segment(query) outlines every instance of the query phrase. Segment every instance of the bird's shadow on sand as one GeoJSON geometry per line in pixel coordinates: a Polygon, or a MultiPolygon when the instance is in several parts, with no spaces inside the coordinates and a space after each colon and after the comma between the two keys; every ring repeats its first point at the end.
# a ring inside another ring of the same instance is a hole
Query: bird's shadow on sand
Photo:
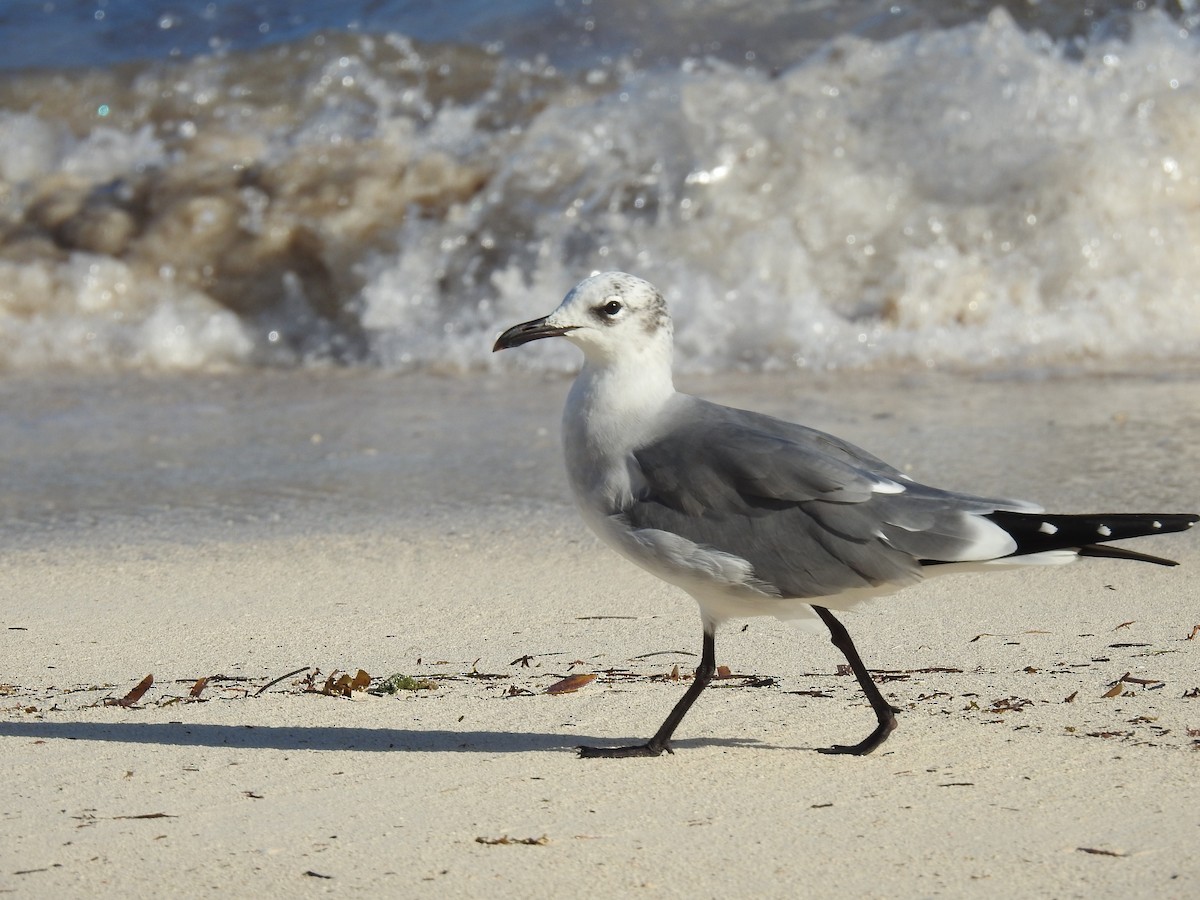
{"type": "MultiPolygon", "coordinates": [[[[510,753],[540,751],[574,751],[579,745],[614,746],[637,740],[556,733],[496,731],[462,731],[343,727],[225,725],[192,723],[115,723],[12,721],[0,723],[0,738],[51,741],[86,741],[190,747],[212,747],[296,751],[510,753]]],[[[692,747],[768,747],[757,740],[735,738],[690,738],[671,742],[676,750],[692,747]]]]}

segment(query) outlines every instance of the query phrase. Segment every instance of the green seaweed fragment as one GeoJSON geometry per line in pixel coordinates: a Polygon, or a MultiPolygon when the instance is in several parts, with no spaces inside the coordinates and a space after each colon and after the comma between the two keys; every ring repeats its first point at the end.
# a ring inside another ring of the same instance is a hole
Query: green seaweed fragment
{"type": "Polygon", "coordinates": [[[403,673],[396,673],[381,682],[378,689],[381,694],[395,694],[401,691],[432,690],[437,688],[437,684],[433,680],[414,677],[403,673]]]}

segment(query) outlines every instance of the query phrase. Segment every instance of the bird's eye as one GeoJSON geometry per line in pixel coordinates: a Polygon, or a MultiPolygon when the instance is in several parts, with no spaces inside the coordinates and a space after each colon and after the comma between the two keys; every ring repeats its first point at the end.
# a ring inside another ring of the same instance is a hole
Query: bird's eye
{"type": "Polygon", "coordinates": [[[621,303],[615,300],[611,300],[602,307],[602,312],[607,316],[612,317],[617,315],[621,311],[622,307],[621,303]]]}

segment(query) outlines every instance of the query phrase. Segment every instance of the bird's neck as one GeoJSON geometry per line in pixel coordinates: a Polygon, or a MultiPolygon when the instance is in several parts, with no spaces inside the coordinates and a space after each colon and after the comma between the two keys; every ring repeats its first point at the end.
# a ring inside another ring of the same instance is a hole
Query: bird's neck
{"type": "Polygon", "coordinates": [[[585,359],[585,363],[570,392],[564,418],[566,439],[585,443],[595,450],[601,448],[603,452],[623,454],[647,439],[662,409],[675,394],[671,371],[670,353],[659,347],[649,347],[646,352],[624,355],[619,359],[585,359]]]}

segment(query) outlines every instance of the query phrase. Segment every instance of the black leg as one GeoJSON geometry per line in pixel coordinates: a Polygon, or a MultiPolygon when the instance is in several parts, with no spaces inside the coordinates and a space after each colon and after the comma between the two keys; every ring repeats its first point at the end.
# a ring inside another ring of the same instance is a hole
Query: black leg
{"type": "Polygon", "coordinates": [[[669,741],[674,732],[692,705],[712,679],[716,670],[714,633],[705,629],[703,637],[702,657],[691,685],[669,714],[654,736],[644,744],[612,748],[578,747],[580,758],[603,758],[656,757],[664,751],[672,753],[669,741]]]}
{"type": "Polygon", "coordinates": [[[831,641],[843,654],[849,663],[858,682],[877,716],[878,724],[874,731],[860,743],[853,745],[836,745],[818,751],[823,753],[864,755],[870,753],[883,743],[896,727],[895,711],[882,695],[862,661],[847,630],[826,608],[813,606],[814,611],[820,616],[831,632],[831,641]]]}

